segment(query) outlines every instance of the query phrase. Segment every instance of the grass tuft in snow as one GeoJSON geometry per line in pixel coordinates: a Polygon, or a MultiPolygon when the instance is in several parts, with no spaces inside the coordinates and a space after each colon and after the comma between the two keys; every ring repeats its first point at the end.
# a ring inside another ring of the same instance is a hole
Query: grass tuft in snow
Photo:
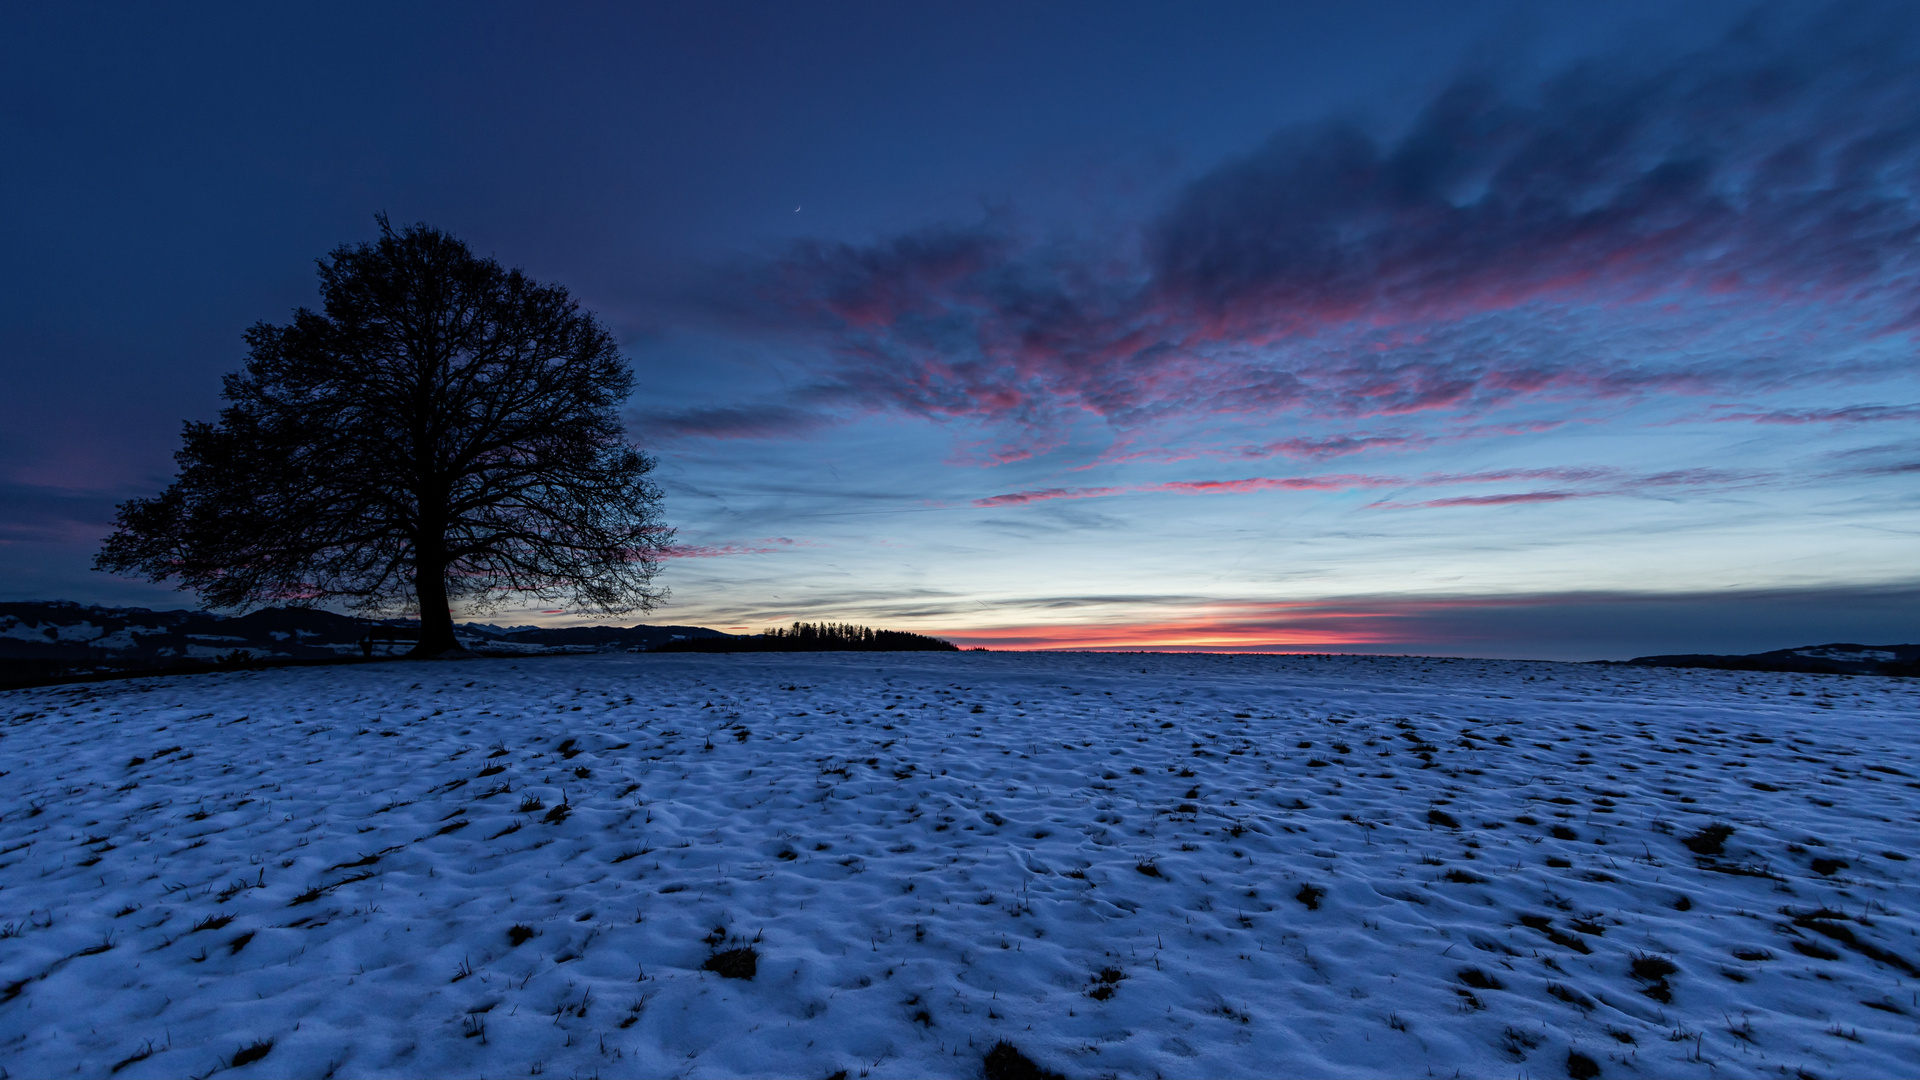
{"type": "Polygon", "coordinates": [[[1701,856],[1717,856],[1724,853],[1724,843],[1736,831],[1733,826],[1722,823],[1713,823],[1682,839],[1682,843],[1695,854],[1701,856]]]}
{"type": "Polygon", "coordinates": [[[1001,1039],[986,1054],[983,1065],[986,1080],[1065,1080],[1062,1075],[1043,1068],[1030,1059],[1010,1042],[1001,1039]]]}
{"type": "Polygon", "coordinates": [[[725,978],[745,980],[752,980],[757,972],[758,950],[750,946],[744,946],[719,951],[710,956],[702,965],[705,970],[711,971],[725,978]]]}
{"type": "Polygon", "coordinates": [[[265,1058],[273,1048],[273,1040],[259,1040],[237,1050],[232,1057],[228,1068],[239,1068],[265,1058]]]}

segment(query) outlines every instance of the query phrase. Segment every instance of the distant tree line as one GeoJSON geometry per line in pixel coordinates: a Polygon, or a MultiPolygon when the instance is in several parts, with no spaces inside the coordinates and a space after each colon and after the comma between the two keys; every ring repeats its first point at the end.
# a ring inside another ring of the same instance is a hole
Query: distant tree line
{"type": "Polygon", "coordinates": [[[775,628],[759,635],[685,638],[657,646],[651,651],[717,653],[748,652],[874,651],[959,651],[952,643],[925,635],[845,624],[795,622],[788,629],[775,628]]]}

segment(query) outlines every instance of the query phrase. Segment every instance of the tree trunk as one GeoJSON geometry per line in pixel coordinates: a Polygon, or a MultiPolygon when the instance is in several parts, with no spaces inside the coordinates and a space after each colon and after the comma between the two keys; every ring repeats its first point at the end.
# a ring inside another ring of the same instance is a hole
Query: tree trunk
{"type": "Polygon", "coordinates": [[[436,561],[422,559],[416,566],[415,588],[419,607],[420,633],[418,643],[407,655],[416,658],[431,657],[462,649],[454,634],[445,580],[445,568],[436,561]]]}

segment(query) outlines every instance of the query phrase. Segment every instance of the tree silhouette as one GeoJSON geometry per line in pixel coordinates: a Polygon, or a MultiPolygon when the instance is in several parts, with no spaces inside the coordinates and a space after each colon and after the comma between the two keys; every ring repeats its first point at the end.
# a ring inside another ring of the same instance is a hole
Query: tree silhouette
{"type": "Polygon", "coordinates": [[[422,629],[414,656],[457,650],[449,602],[457,598],[482,611],[509,596],[568,604],[605,616],[649,610],[666,595],[652,584],[672,532],[660,524],[660,490],[646,478],[655,463],[627,442],[617,412],[633,381],[610,333],[557,286],[539,284],[423,224],[396,231],[382,215],[377,242],[340,247],[318,265],[324,312],[298,310],[287,326],[256,324],[246,335],[250,355],[243,371],[226,376],[218,423],[186,423],[177,479],[160,496],[124,503],[94,568],[179,583],[216,608],[341,601],[365,613],[417,609],[422,629]]]}

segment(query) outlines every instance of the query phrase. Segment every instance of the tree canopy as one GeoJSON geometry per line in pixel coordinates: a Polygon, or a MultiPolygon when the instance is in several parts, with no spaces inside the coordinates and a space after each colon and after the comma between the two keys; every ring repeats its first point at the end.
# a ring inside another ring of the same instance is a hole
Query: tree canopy
{"type": "Polygon", "coordinates": [[[298,310],[287,325],[256,324],[245,336],[250,351],[244,369],[225,377],[219,421],[186,423],[175,481],[159,496],[124,503],[95,569],[176,582],[216,608],[336,602],[370,613],[415,609],[421,617],[420,656],[455,649],[450,602],[485,611],[507,598],[555,602],[604,616],[651,610],[666,594],[653,583],[672,532],[661,523],[659,489],[647,478],[656,463],[628,441],[617,413],[634,381],[612,335],[561,287],[536,282],[424,224],[397,230],[382,216],[378,241],[341,247],[318,263],[323,311],[298,310]]]}

